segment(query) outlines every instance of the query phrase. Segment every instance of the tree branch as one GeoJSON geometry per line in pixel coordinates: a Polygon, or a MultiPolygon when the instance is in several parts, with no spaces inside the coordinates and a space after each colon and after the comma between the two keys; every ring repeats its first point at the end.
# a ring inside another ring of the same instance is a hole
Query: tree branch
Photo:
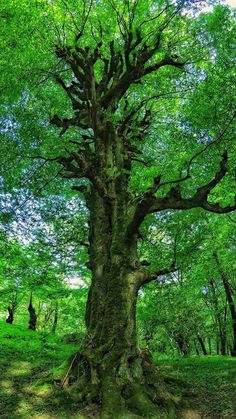
{"type": "Polygon", "coordinates": [[[151,73],[152,72],[156,71],[160,68],[166,66],[172,66],[180,69],[184,67],[185,63],[176,61],[170,57],[166,57],[168,58],[165,58],[156,63],[149,66],[144,69],[142,76],[144,76],[151,73]]]}
{"type": "Polygon", "coordinates": [[[227,172],[227,168],[226,166],[228,158],[227,157],[227,151],[225,150],[222,156],[222,159],[220,164],[220,168],[213,179],[208,183],[197,189],[197,192],[190,198],[181,198],[181,192],[179,186],[173,188],[169,191],[165,197],[161,198],[152,197],[153,201],[149,207],[148,212],[151,213],[159,211],[165,209],[183,209],[183,210],[195,208],[202,208],[208,211],[217,213],[222,214],[230,212],[236,210],[236,194],[235,197],[235,204],[224,207],[221,207],[219,203],[208,203],[208,195],[212,190],[223,178],[227,172]]]}
{"type": "Polygon", "coordinates": [[[190,178],[191,177],[190,173],[192,164],[194,160],[202,154],[210,147],[213,145],[220,143],[228,129],[234,120],[236,116],[236,112],[234,112],[234,113],[228,122],[220,133],[216,139],[207,144],[199,151],[192,156],[188,163],[188,164],[185,177],[164,182],[160,184],[160,187],[162,187],[169,184],[179,183],[184,181],[190,178]]]}
{"type": "Polygon", "coordinates": [[[146,285],[147,284],[155,280],[159,277],[178,271],[179,267],[176,267],[173,263],[170,267],[158,270],[159,271],[147,272],[147,270],[144,274],[143,280],[141,282],[140,286],[146,285]]]}
{"type": "Polygon", "coordinates": [[[134,213],[131,222],[128,226],[126,234],[131,235],[135,232],[137,232],[140,225],[148,213],[149,214],[169,209],[180,210],[186,210],[196,208],[202,208],[210,212],[222,214],[228,213],[236,210],[236,194],[234,204],[223,207],[218,203],[212,203],[208,202],[208,196],[212,190],[223,178],[227,172],[227,151],[225,150],[222,156],[219,170],[211,181],[201,187],[199,187],[194,195],[189,198],[183,198],[181,195],[180,185],[179,184],[175,187],[171,188],[169,192],[165,196],[160,198],[155,196],[156,191],[160,188],[160,176],[157,176],[154,181],[154,186],[147,191],[137,203],[134,203],[134,213]]]}
{"type": "Polygon", "coordinates": [[[83,16],[83,20],[80,31],[78,33],[75,38],[75,41],[78,42],[81,37],[82,36],[88,19],[93,5],[93,0],[90,0],[89,7],[87,13],[86,12],[86,5],[85,0],[83,0],[84,4],[83,16]]]}

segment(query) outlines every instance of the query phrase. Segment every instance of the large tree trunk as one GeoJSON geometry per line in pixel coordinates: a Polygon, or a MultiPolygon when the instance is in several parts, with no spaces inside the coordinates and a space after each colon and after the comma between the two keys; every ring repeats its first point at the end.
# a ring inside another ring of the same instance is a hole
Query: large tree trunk
{"type": "Polygon", "coordinates": [[[122,268],[121,273],[113,271],[114,276],[110,274],[103,274],[104,287],[102,291],[97,289],[96,280],[91,287],[87,310],[88,333],[81,350],[75,361],[72,380],[78,379],[81,401],[96,402],[102,406],[101,418],[122,417],[130,410],[144,417],[156,417],[157,413],[155,402],[159,396],[157,387],[159,378],[149,352],[140,352],[137,342],[135,313],[137,293],[137,288],[134,283],[132,273],[125,273],[122,268]]]}
{"type": "Polygon", "coordinates": [[[136,332],[136,304],[137,296],[140,285],[140,271],[137,267],[139,263],[137,253],[137,235],[128,236],[126,231],[125,204],[126,200],[124,194],[120,202],[110,202],[100,197],[97,192],[93,190],[88,201],[90,212],[90,266],[92,273],[92,280],[87,303],[86,316],[87,334],[80,352],[74,360],[68,379],[72,382],[77,380],[80,401],[91,402],[96,402],[101,405],[103,418],[120,417],[130,410],[145,417],[156,417],[157,413],[155,402],[159,397],[157,386],[159,378],[149,353],[139,351],[136,332]]]}
{"type": "Polygon", "coordinates": [[[158,394],[153,394],[154,387],[148,386],[157,384],[157,379],[150,355],[140,351],[137,344],[135,310],[136,306],[137,290],[132,273],[120,269],[120,275],[118,270],[114,269],[109,273],[103,272],[103,290],[99,289],[95,280],[90,289],[89,298],[87,306],[87,322],[88,332],[81,351],[77,358],[76,365],[82,392],[81,399],[98,402],[102,407],[102,418],[123,417],[126,411],[130,409],[141,415],[148,417],[158,413],[153,403],[158,394]]]}

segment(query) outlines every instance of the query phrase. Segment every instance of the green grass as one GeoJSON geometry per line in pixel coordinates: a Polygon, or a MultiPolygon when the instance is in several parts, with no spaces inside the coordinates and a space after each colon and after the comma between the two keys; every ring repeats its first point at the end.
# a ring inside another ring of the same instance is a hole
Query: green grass
{"type": "Polygon", "coordinates": [[[69,400],[68,395],[64,395],[59,389],[52,384],[52,371],[58,367],[78,349],[75,345],[62,343],[60,339],[51,334],[40,332],[35,332],[26,330],[22,327],[15,325],[9,325],[0,321],[0,417],[8,419],[23,418],[35,418],[42,419],[61,418],[66,419],[74,416],[76,410],[73,401],[69,400]]]}
{"type": "MultiPolygon", "coordinates": [[[[4,322],[0,322],[0,417],[7,419],[54,419],[87,418],[91,417],[88,411],[82,415],[79,411],[79,406],[68,392],[63,391],[52,382],[52,373],[78,349],[75,345],[62,343],[58,337],[47,333],[28,331],[24,328],[16,325],[9,325],[4,322]]],[[[194,419],[236,419],[236,359],[228,357],[204,357],[180,358],[175,360],[155,358],[162,374],[168,379],[177,379],[177,383],[185,382],[186,391],[186,398],[189,407],[179,412],[177,418],[194,419]]]]}
{"type": "Polygon", "coordinates": [[[163,374],[169,377],[182,381],[186,386],[187,392],[186,399],[188,399],[189,409],[182,413],[185,418],[218,419],[236,419],[236,359],[231,357],[211,356],[201,357],[181,358],[174,360],[156,360],[163,374]]]}

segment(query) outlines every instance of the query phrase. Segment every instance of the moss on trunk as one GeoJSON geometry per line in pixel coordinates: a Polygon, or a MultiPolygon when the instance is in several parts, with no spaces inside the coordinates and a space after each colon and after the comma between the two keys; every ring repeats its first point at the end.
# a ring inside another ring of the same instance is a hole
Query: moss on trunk
{"type": "Polygon", "coordinates": [[[86,312],[87,334],[80,351],[72,360],[63,383],[72,386],[72,391],[76,399],[85,405],[95,403],[100,406],[101,418],[126,417],[128,411],[143,417],[158,417],[158,404],[161,400],[168,405],[170,400],[169,394],[160,384],[159,376],[150,356],[139,350],[136,332],[136,302],[139,288],[142,282],[140,278],[144,275],[137,253],[138,226],[130,228],[131,221],[133,216],[129,193],[127,171],[123,170],[125,165],[125,153],[121,150],[115,150],[116,146],[123,148],[111,128],[112,139],[108,134],[108,130],[102,141],[97,143],[97,152],[100,157],[96,171],[104,178],[105,193],[100,187],[93,186],[90,193],[86,193],[86,199],[90,214],[89,253],[90,259],[89,264],[92,274],[92,281],[88,297],[86,312]],[[114,159],[119,163],[120,169],[114,175],[104,176],[111,167],[114,159]]]}
{"type": "MultiPolygon", "coordinates": [[[[95,403],[101,407],[101,418],[121,418],[130,413],[147,418],[158,418],[158,409],[164,405],[168,408],[173,405],[171,396],[161,379],[157,369],[152,360],[150,352],[146,351],[141,351],[138,347],[136,332],[136,321],[135,317],[137,293],[138,289],[135,280],[135,274],[131,272],[123,274],[122,279],[117,271],[117,276],[108,275],[103,277],[105,283],[103,301],[103,315],[97,321],[96,328],[92,320],[90,329],[88,322],[88,331],[80,352],[72,361],[66,383],[70,385],[75,398],[85,405],[95,403]]],[[[96,304],[95,294],[91,288],[88,309],[94,313],[88,318],[93,319],[96,314],[96,307],[101,310],[100,304],[96,304]]]]}

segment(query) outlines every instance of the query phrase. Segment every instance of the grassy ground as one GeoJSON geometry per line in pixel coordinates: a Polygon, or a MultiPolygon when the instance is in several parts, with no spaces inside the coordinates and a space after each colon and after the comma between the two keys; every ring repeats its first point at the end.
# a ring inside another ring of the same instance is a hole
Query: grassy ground
{"type": "Polygon", "coordinates": [[[163,374],[169,377],[179,379],[185,383],[187,389],[190,394],[186,394],[186,399],[188,403],[189,407],[182,411],[182,417],[189,419],[236,419],[236,359],[230,357],[210,356],[202,357],[183,358],[175,360],[160,361],[156,360],[163,374]]]}
{"type": "MultiPolygon", "coordinates": [[[[78,414],[78,406],[70,396],[52,384],[52,368],[56,369],[60,364],[76,351],[76,346],[62,343],[59,338],[43,333],[31,332],[15,325],[10,325],[0,322],[0,418],[13,419],[17,418],[26,419],[64,419],[90,417],[88,413],[78,414]]],[[[161,361],[157,361],[161,371],[168,378],[183,380],[192,394],[191,398],[187,396],[189,408],[184,409],[178,414],[178,418],[193,419],[207,418],[212,419],[236,419],[236,359],[224,357],[206,357],[204,358],[195,358],[161,361]]]]}
{"type": "Polygon", "coordinates": [[[76,351],[76,347],[71,344],[64,344],[59,339],[52,335],[30,331],[27,331],[19,326],[6,324],[2,322],[0,324],[0,417],[6,419],[25,418],[36,418],[41,419],[62,418],[64,419],[73,417],[74,409],[73,401],[69,400],[67,394],[64,402],[62,392],[50,383],[52,375],[51,370],[58,367],[63,361],[67,359],[76,351]]]}

